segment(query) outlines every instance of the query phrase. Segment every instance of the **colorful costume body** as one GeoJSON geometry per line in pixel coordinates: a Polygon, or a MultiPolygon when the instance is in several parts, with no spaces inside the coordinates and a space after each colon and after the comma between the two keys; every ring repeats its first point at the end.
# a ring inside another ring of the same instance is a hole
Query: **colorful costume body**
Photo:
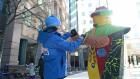
{"type": "Polygon", "coordinates": [[[130,29],[131,28],[125,27],[121,27],[112,25],[111,22],[108,17],[111,13],[107,8],[103,7],[100,7],[96,9],[96,11],[90,16],[92,17],[94,22],[95,28],[91,29],[86,35],[87,39],[89,37],[107,36],[109,39],[109,44],[103,47],[99,47],[97,48],[96,46],[92,45],[90,48],[88,60],[88,69],[89,79],[119,79],[119,74],[121,53],[123,53],[122,49],[123,43],[123,35],[127,33],[130,29]]]}

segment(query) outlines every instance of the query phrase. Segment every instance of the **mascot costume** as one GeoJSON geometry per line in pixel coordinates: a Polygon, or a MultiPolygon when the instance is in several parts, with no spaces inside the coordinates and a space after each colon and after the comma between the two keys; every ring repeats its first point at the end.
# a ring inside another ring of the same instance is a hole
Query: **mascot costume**
{"type": "Polygon", "coordinates": [[[129,27],[125,27],[117,26],[111,24],[111,21],[109,17],[112,13],[109,9],[103,6],[96,8],[95,13],[94,11],[91,15],[92,20],[93,18],[93,26],[94,28],[88,31],[85,35],[86,35],[85,44],[86,44],[90,47],[89,48],[88,54],[89,52],[88,59],[88,71],[89,79],[120,79],[119,76],[120,72],[120,68],[121,60],[124,60],[122,59],[121,58],[122,55],[121,54],[125,51],[121,50],[123,49],[123,44],[124,44],[123,40],[124,34],[128,33],[130,30],[130,28],[129,27]],[[97,37],[104,37],[108,37],[104,39],[102,38],[101,39],[97,37]],[[95,39],[96,38],[98,38],[94,41],[91,41],[95,39]],[[100,45],[101,44],[103,45],[100,45]]]}

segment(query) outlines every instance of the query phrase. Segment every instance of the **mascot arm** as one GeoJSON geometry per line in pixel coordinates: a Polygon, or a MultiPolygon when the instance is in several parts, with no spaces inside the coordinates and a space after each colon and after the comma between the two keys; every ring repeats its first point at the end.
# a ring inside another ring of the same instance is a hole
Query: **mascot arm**
{"type": "Polygon", "coordinates": [[[117,32],[111,34],[110,36],[113,36],[113,40],[114,39],[121,37],[123,37],[121,36],[129,32],[130,30],[130,28],[128,27],[126,27],[121,30],[117,32]]]}
{"type": "Polygon", "coordinates": [[[108,36],[87,36],[85,39],[84,43],[88,46],[90,46],[98,48],[105,47],[105,46],[109,45],[110,41],[110,40],[108,36]]]}

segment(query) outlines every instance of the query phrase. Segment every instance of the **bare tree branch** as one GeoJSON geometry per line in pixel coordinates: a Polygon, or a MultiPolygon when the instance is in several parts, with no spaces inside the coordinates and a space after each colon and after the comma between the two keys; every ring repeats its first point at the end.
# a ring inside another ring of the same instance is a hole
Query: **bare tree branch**
{"type": "MultiPolygon", "coordinates": [[[[15,15],[18,16],[25,13],[29,10],[31,10],[39,7],[40,6],[45,5],[43,4],[47,4],[45,3],[41,4],[36,4],[31,8],[27,10],[26,10],[23,12],[22,12],[15,15]]],[[[25,5],[24,6],[25,8],[25,5]]]]}
{"type": "Polygon", "coordinates": [[[28,23],[32,24],[30,25],[28,25],[27,23],[23,23],[28,27],[33,28],[33,29],[37,29],[32,23],[28,21],[28,23]],[[31,26],[32,26],[33,27],[31,27],[31,26]]]}
{"type": "Polygon", "coordinates": [[[37,17],[39,16],[35,14],[27,8],[25,6],[24,8],[37,18],[40,20],[42,26],[43,24],[43,22],[41,18],[39,17],[37,17]]]}
{"type": "Polygon", "coordinates": [[[16,3],[15,1],[13,1],[15,3],[11,4],[12,2],[9,2],[9,4],[8,3],[9,7],[13,8],[14,9],[14,12],[13,13],[10,11],[10,14],[8,20],[7,20],[7,25],[9,25],[11,22],[13,22],[13,20],[15,19],[16,16],[16,11],[17,11],[17,9],[20,2],[21,2],[21,0],[18,1],[17,4],[16,3]],[[10,5],[11,4],[11,5],[10,5]]]}
{"type": "Polygon", "coordinates": [[[47,2],[40,4],[35,3],[35,5],[29,9],[26,7],[24,3],[22,4],[24,5],[22,5],[21,1],[23,0],[14,0],[13,3],[11,2],[13,1],[11,0],[8,1],[12,1],[8,4],[10,8],[9,13],[9,17],[7,21],[7,25],[8,25],[16,19],[16,20],[19,19],[25,19],[31,16],[33,16],[37,18],[39,20],[40,24],[39,26],[44,26],[44,21],[43,23],[42,17],[43,19],[45,15],[46,17],[47,12],[40,7],[38,6],[47,5],[51,4],[51,2],[49,3],[47,2]],[[42,13],[40,15],[39,13],[37,14],[32,12],[33,8],[34,10],[35,8],[39,8],[38,11],[42,13]],[[19,13],[18,8],[19,7],[20,7],[19,3],[20,4],[21,2],[21,7],[22,6],[25,8],[23,9],[24,11],[21,10],[19,13]],[[25,15],[26,12],[30,12],[31,14],[32,15],[27,15],[24,17],[21,15],[25,15]],[[14,10],[15,11],[10,11],[11,9],[12,7],[14,10]],[[11,3],[12,3],[13,4],[9,4],[11,3]]]}
{"type": "Polygon", "coordinates": [[[32,15],[25,15],[27,16],[22,17],[24,16],[19,17],[15,17],[15,20],[21,19],[25,19],[31,16],[32,15]]]}

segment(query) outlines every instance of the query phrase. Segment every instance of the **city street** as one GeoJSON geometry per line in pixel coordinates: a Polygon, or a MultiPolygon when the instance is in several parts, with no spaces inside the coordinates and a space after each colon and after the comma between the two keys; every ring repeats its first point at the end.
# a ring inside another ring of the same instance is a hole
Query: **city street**
{"type": "MultiPolygon", "coordinates": [[[[140,79],[140,68],[128,68],[124,70],[124,75],[123,79],[140,79]]],[[[84,72],[82,72],[77,74],[71,75],[64,79],[88,79],[88,75],[86,71],[84,72]]]]}
{"type": "Polygon", "coordinates": [[[49,79],[56,79],[60,78],[69,79],[89,79],[89,77],[87,69],[95,71],[91,74],[94,78],[91,79],[97,79],[97,76],[107,79],[116,79],[116,75],[120,79],[140,79],[140,21],[140,0],[0,0],[0,79],[28,79],[33,76],[37,79],[39,79],[43,77],[49,79]],[[65,78],[63,77],[68,76],[65,78]]]}

